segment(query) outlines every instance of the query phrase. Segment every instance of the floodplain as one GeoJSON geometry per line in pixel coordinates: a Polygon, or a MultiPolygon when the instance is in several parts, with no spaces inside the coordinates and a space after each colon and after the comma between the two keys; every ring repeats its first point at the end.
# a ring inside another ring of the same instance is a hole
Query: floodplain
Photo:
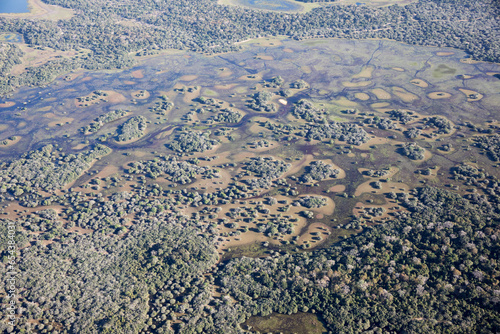
{"type": "MultiPolygon", "coordinates": [[[[48,198],[74,192],[99,197],[128,196],[145,188],[164,192],[169,204],[158,204],[158,197],[151,196],[155,212],[170,211],[183,216],[199,218],[199,224],[216,235],[215,245],[220,261],[241,257],[267,257],[276,252],[301,253],[327,246],[361,232],[367,227],[384,223],[403,209],[393,198],[394,193],[411,193],[411,189],[427,184],[445,188],[457,187],[447,172],[459,164],[481,164],[486,173],[495,174],[498,165],[492,164],[487,155],[477,155],[456,148],[469,147],[477,134],[471,134],[468,124],[486,128],[497,125],[500,100],[500,80],[491,73],[500,73],[500,65],[490,63],[469,63],[464,52],[445,48],[411,46],[391,41],[311,40],[300,42],[282,38],[260,38],[242,43],[242,52],[209,56],[185,52],[149,57],[133,68],[121,71],[80,71],[60,77],[46,87],[24,88],[0,100],[0,157],[5,161],[16,161],[27,152],[54,145],[55,159],[72,160],[64,154],[91,158],[58,189],[47,186],[43,193],[48,198]],[[108,148],[96,157],[92,155],[98,144],[108,148]],[[342,134],[329,134],[326,125],[342,134]],[[350,136],[354,128],[360,138],[350,136]],[[352,128],[339,128],[348,123],[352,128]]],[[[47,202],[39,210],[54,210],[65,233],[90,234],[99,229],[125,237],[143,212],[125,213],[105,226],[69,222],[72,210],[60,205],[52,206],[47,202]]],[[[287,324],[290,316],[251,317],[244,325],[262,331],[294,332],[287,324]]],[[[314,334],[325,330],[319,319],[309,313],[293,315],[294,328],[303,328],[314,334]]],[[[35,214],[16,204],[20,197],[1,210],[6,219],[35,214]]],[[[40,239],[40,231],[31,231],[29,243],[40,239]]],[[[46,237],[44,243],[60,241],[46,237]]]]}

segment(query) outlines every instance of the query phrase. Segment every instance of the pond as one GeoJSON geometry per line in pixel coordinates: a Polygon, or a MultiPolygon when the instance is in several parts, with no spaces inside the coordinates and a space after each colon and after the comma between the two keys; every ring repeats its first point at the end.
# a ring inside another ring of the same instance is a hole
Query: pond
{"type": "Polygon", "coordinates": [[[28,0],[1,0],[0,3],[0,13],[28,13],[29,11],[28,4],[28,0]]]}
{"type": "Polygon", "coordinates": [[[293,2],[288,1],[284,0],[238,0],[234,2],[240,5],[249,7],[257,9],[267,10],[282,11],[297,11],[303,9],[300,5],[293,2]]]}
{"type": "Polygon", "coordinates": [[[0,33],[0,42],[20,43],[24,42],[23,41],[23,36],[15,33],[0,33]]]}

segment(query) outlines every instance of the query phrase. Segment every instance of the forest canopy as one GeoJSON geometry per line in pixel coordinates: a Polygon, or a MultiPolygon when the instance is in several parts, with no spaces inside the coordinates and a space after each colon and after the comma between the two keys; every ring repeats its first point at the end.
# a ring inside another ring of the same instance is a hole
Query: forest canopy
{"type": "MultiPolygon", "coordinates": [[[[384,38],[396,40],[410,44],[454,47],[467,51],[474,59],[500,62],[499,23],[497,19],[500,11],[498,2],[491,0],[485,1],[463,0],[458,1],[424,0],[404,6],[375,7],[350,5],[344,6],[324,6],[303,14],[264,12],[233,6],[223,6],[212,0],[188,1],[144,1],[120,0],[112,5],[105,1],[78,0],[46,0],[47,3],[73,9],[76,14],[68,20],[50,21],[0,17],[0,32],[11,32],[20,34],[29,46],[48,47],[58,50],[90,50],[70,58],[54,59],[40,66],[30,68],[24,74],[14,75],[5,72],[12,64],[6,64],[0,85],[0,95],[20,85],[35,85],[49,82],[57,75],[79,68],[92,69],[124,68],[133,64],[132,54],[153,54],[166,49],[190,50],[209,54],[239,50],[236,42],[263,36],[274,36],[283,35],[297,40],[311,38],[349,38],[353,39],[384,38]]],[[[20,50],[11,47],[0,51],[16,64],[20,50]]]]}

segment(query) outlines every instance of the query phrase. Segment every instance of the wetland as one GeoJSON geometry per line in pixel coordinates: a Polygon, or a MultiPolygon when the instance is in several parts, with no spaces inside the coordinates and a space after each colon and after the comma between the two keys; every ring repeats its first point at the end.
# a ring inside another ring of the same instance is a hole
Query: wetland
{"type": "MultiPolygon", "coordinates": [[[[101,300],[89,312],[95,332],[122,325],[135,332],[159,328],[178,331],[226,329],[229,334],[237,330],[318,333],[343,328],[338,315],[328,305],[355,292],[360,300],[369,289],[383,302],[407,298],[390,289],[397,283],[386,283],[384,292],[376,289],[377,278],[363,272],[380,264],[383,271],[398,270],[413,284],[427,287],[421,273],[406,268],[423,263],[422,253],[400,266],[372,252],[373,246],[391,250],[401,234],[392,232],[405,222],[414,228],[403,233],[409,236],[424,230],[408,219],[423,222],[421,206],[435,198],[460,200],[444,192],[452,190],[476,203],[478,194],[467,188],[497,181],[499,164],[493,158],[498,145],[500,92],[499,64],[483,62],[468,63],[465,52],[449,48],[413,46],[386,40],[313,39],[304,41],[264,37],[240,43],[242,51],[206,56],[189,51],[158,55],[141,60],[137,66],[123,70],[77,71],[59,77],[43,87],[22,87],[0,99],[1,212],[3,219],[19,222],[24,256],[20,266],[37,288],[23,297],[30,309],[24,323],[38,323],[44,319],[53,328],[70,328],[73,332],[85,329],[85,321],[70,322],[71,315],[83,319],[84,303],[76,302],[59,314],[51,314],[58,293],[67,289],[62,283],[56,288],[43,288],[43,279],[29,262],[36,254],[45,267],[52,256],[61,267],[50,267],[51,274],[60,279],[67,276],[84,291],[112,278],[88,273],[80,284],[79,271],[66,264],[66,260],[98,262],[102,273],[113,260],[139,277],[147,277],[155,287],[130,286],[128,277],[108,302],[101,300]],[[109,301],[118,309],[131,300],[146,311],[109,315],[101,312],[109,301]],[[48,296],[42,312],[34,308],[40,294],[48,296]],[[202,319],[214,316],[212,324],[202,319]]],[[[354,329],[397,328],[359,315],[360,321],[341,320],[354,329]]],[[[447,214],[456,209],[435,209],[431,229],[450,220],[458,227],[461,220],[447,214]]],[[[498,235],[498,227],[480,225],[483,235],[498,235]]],[[[278,10],[296,10],[289,1],[280,1],[278,10]]],[[[248,1],[253,6],[278,9],[268,2],[248,1]]],[[[417,247],[419,235],[397,247],[417,247]]],[[[485,301],[484,311],[491,319],[497,316],[485,301]]],[[[485,193],[497,197],[498,183],[485,193]]],[[[389,272],[384,282],[398,281],[389,272]]],[[[498,284],[498,270],[490,278],[498,284]]],[[[474,284],[488,290],[480,279],[474,284]]],[[[487,211],[496,222],[498,213],[487,211]]]]}

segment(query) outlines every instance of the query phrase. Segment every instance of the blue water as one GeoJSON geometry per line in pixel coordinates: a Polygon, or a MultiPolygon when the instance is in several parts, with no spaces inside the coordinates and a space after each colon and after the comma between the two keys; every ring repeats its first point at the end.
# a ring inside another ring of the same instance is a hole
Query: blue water
{"type": "Polygon", "coordinates": [[[23,43],[23,36],[16,33],[0,33],[0,42],[20,43],[23,43]]]}
{"type": "Polygon", "coordinates": [[[0,13],[27,13],[29,12],[28,5],[28,0],[0,0],[0,13]]]}
{"type": "Polygon", "coordinates": [[[240,0],[236,2],[244,6],[253,8],[266,10],[283,11],[296,11],[301,9],[301,6],[295,3],[284,0],[240,0]]]}

